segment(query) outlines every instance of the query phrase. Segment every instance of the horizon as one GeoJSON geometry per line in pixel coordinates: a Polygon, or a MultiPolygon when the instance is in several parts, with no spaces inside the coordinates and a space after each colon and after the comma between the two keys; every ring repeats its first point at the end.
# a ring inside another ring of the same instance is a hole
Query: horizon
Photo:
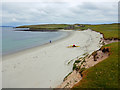
{"type": "MultiPolygon", "coordinates": [[[[118,22],[113,22],[111,23],[47,23],[35,24],[27,24],[21,25],[17,25],[15,26],[20,26],[33,25],[40,25],[53,24],[74,24],[72,25],[77,24],[87,24],[91,25],[89,24],[94,25],[107,24],[118,24],[118,22]]],[[[16,27],[13,25],[1,25],[0,27],[16,27]]]]}

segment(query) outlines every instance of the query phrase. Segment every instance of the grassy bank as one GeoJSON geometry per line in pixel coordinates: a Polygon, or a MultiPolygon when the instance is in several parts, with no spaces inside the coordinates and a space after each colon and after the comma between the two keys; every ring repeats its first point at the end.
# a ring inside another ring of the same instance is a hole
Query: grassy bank
{"type": "Polygon", "coordinates": [[[104,33],[104,38],[107,39],[119,38],[120,40],[120,37],[118,35],[118,24],[117,23],[115,24],[108,24],[94,25],[86,25],[86,27],[98,32],[102,33],[103,35],[104,33]]]}
{"type": "MultiPolygon", "coordinates": [[[[111,53],[109,57],[103,61],[99,63],[93,67],[92,67],[88,69],[83,72],[82,71],[83,77],[83,79],[73,87],[73,89],[76,88],[119,88],[118,81],[119,80],[118,75],[118,58],[120,58],[120,56],[117,54],[120,53],[119,49],[118,51],[118,46],[120,43],[120,42],[114,42],[116,43],[112,43],[104,46],[102,47],[110,47],[111,49],[111,53]]],[[[102,33],[103,34],[105,39],[111,39],[115,38],[120,39],[118,35],[118,24],[104,24],[100,25],[86,25],[86,27],[98,32],[102,33]]]]}
{"type": "Polygon", "coordinates": [[[110,47],[111,49],[110,53],[111,51],[111,53],[109,57],[103,61],[97,64],[93,67],[90,68],[86,70],[81,74],[83,74],[83,78],[79,83],[74,86],[74,88],[117,88],[119,87],[118,82],[119,78],[118,80],[118,58],[120,58],[120,56],[118,56],[118,54],[119,52],[120,54],[120,51],[118,52],[118,46],[118,42],[114,42],[116,43],[112,43],[104,46],[105,47],[110,47]]]}

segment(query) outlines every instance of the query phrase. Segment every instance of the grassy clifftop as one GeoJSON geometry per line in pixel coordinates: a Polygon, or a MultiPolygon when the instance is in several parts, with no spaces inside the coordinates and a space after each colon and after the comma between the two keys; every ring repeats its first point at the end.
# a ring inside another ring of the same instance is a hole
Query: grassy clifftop
{"type": "Polygon", "coordinates": [[[119,73],[118,75],[119,68],[118,70],[118,58],[120,58],[120,56],[117,54],[120,53],[120,51],[118,49],[118,42],[114,43],[113,43],[103,46],[106,47],[110,47],[111,49],[110,53],[111,51],[111,53],[109,57],[103,61],[99,63],[93,67],[92,67],[88,69],[83,72],[83,78],[79,83],[74,86],[74,88],[117,88],[119,87],[118,82],[119,78],[118,77],[119,73]]]}
{"type": "Polygon", "coordinates": [[[102,33],[103,35],[104,33],[104,38],[107,39],[119,38],[120,39],[119,35],[118,37],[118,31],[119,33],[118,28],[118,24],[117,23],[115,24],[108,24],[94,25],[86,25],[86,27],[98,32],[102,33]]]}

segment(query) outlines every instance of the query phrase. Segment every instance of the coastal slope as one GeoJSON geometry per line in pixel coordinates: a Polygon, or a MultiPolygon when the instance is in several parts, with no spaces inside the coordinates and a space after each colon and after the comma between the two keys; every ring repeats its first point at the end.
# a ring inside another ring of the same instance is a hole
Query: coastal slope
{"type": "Polygon", "coordinates": [[[66,75],[72,71],[72,67],[74,62],[78,57],[82,57],[86,53],[90,54],[101,47],[101,43],[100,42],[102,38],[102,36],[101,34],[94,31],[92,31],[88,29],[89,30],[81,31],[67,31],[71,33],[71,35],[57,42],[53,42],[49,44],[42,47],[38,47],[23,51],[20,52],[12,55],[6,56],[3,57],[3,88],[48,88],[52,87],[53,88],[59,85],[63,80],[66,75]],[[70,48],[67,47],[74,44],[80,47],[70,48]],[[69,64],[67,63],[70,62],[69,64]]]}

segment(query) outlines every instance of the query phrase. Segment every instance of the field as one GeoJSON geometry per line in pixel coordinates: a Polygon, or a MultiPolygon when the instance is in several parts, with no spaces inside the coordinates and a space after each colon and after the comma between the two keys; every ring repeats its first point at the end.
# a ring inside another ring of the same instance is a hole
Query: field
{"type": "Polygon", "coordinates": [[[118,53],[118,42],[114,42],[116,43],[112,43],[104,46],[105,47],[110,47],[111,49],[110,53],[111,51],[111,53],[109,57],[103,61],[97,64],[93,67],[90,68],[86,70],[81,74],[83,74],[83,78],[79,83],[74,86],[74,88],[117,88],[119,87],[118,82],[119,78],[118,80],[118,58],[120,58],[120,56],[117,54],[120,53],[120,50],[118,53]]]}
{"type": "Polygon", "coordinates": [[[83,30],[88,29],[88,28],[98,32],[102,33],[105,39],[120,39],[119,34],[120,34],[118,29],[120,29],[118,27],[120,26],[116,23],[112,23],[114,24],[106,24],[92,25],[86,24],[85,27],[76,27],[83,30]]]}
{"type": "Polygon", "coordinates": [[[66,27],[71,26],[67,24],[42,24],[44,25],[40,24],[42,25],[31,25],[19,26],[15,28],[25,28],[36,29],[34,30],[38,29],[39,30],[44,29],[49,30],[47,29],[52,30],[56,29],[54,30],[58,29],[56,30],[63,29],[66,27]]]}
{"type": "Polygon", "coordinates": [[[107,39],[119,38],[120,40],[120,37],[118,35],[118,24],[103,24],[99,25],[86,25],[86,27],[98,32],[102,32],[100,33],[104,34],[104,38],[107,39]]]}

